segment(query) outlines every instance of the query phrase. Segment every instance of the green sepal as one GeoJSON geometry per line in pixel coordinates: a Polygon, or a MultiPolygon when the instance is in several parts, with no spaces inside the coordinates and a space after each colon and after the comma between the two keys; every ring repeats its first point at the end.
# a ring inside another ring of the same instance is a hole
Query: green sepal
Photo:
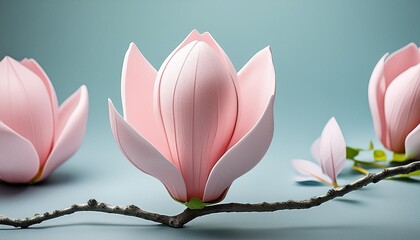
{"type": "Polygon", "coordinates": [[[382,150],[374,150],[373,155],[375,161],[386,161],[387,157],[386,153],[382,150]]]}
{"type": "Polygon", "coordinates": [[[198,198],[190,198],[192,199],[188,202],[185,202],[184,205],[190,209],[202,209],[208,205],[208,204],[202,202],[202,200],[198,198]]]}
{"type": "Polygon", "coordinates": [[[398,162],[405,162],[407,159],[405,155],[406,154],[400,153],[395,153],[394,151],[393,156],[393,160],[391,161],[398,162]]]}
{"type": "Polygon", "coordinates": [[[359,154],[360,150],[361,149],[355,148],[351,148],[353,147],[346,146],[346,158],[348,159],[352,159],[353,161],[355,157],[359,154]]]}
{"type": "Polygon", "coordinates": [[[372,139],[369,144],[369,146],[368,150],[374,150],[374,145],[372,139]]]}

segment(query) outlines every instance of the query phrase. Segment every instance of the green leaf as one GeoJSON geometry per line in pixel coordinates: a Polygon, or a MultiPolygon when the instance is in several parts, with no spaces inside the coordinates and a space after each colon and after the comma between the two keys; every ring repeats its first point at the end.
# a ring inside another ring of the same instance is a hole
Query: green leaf
{"type": "Polygon", "coordinates": [[[373,153],[374,160],[377,161],[386,161],[387,155],[386,157],[386,153],[382,150],[375,150],[373,153]]]}
{"type": "Polygon", "coordinates": [[[184,205],[188,207],[190,209],[203,209],[208,204],[206,204],[201,201],[202,200],[197,198],[193,198],[188,202],[184,203],[184,205]]]}
{"type": "Polygon", "coordinates": [[[355,157],[359,154],[360,150],[360,149],[353,148],[348,146],[346,146],[346,158],[348,159],[352,159],[353,161],[355,157]]]}
{"type": "Polygon", "coordinates": [[[391,161],[398,162],[405,162],[407,160],[405,154],[401,153],[395,153],[394,151],[393,156],[393,160],[391,161]]]}
{"type": "Polygon", "coordinates": [[[372,139],[369,144],[369,146],[368,150],[373,150],[374,149],[374,145],[372,139]]]}

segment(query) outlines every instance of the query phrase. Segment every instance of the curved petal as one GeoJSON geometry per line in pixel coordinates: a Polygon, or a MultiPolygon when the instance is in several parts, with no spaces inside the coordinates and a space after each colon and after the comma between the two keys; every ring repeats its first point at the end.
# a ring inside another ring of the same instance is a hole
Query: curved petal
{"type": "Polygon", "coordinates": [[[320,154],[320,159],[322,171],[332,179],[335,184],[337,181],[337,175],[341,172],[344,167],[346,158],[346,144],[340,128],[335,118],[333,116],[328,122],[324,128],[321,135],[320,154]]]}
{"type": "Polygon", "coordinates": [[[391,84],[391,83],[395,78],[408,69],[420,63],[420,53],[418,47],[413,43],[409,43],[409,44],[391,54],[385,61],[384,70],[384,74],[387,86],[391,84]]]}
{"type": "Polygon", "coordinates": [[[295,159],[293,160],[292,161],[292,165],[295,170],[299,173],[306,176],[310,176],[310,178],[295,178],[298,182],[302,181],[306,181],[310,179],[320,181],[326,183],[333,186],[333,182],[329,176],[323,173],[322,169],[319,166],[312,162],[307,160],[299,159],[295,159]]]}
{"type": "Polygon", "coordinates": [[[256,124],[266,110],[271,98],[275,93],[275,74],[270,47],[266,47],[252,57],[248,63],[242,68],[238,74],[239,80],[239,90],[241,98],[239,104],[237,125],[236,125],[234,134],[229,145],[229,148],[233,146],[245,136],[256,124]]]}
{"type": "Polygon", "coordinates": [[[187,201],[187,195],[184,180],[176,167],[168,160],[152,145],[132,128],[118,113],[113,105],[111,100],[108,100],[109,106],[110,121],[113,134],[121,150],[131,163],[144,172],[160,180],[174,199],[185,202],[187,201]]]}
{"type": "Polygon", "coordinates": [[[153,104],[154,81],[157,73],[155,69],[140,52],[135,44],[131,43],[126,53],[124,60],[121,81],[121,93],[125,120],[141,135],[160,151],[165,156],[169,157],[169,151],[163,127],[157,120],[153,104]]]}
{"type": "Polygon", "coordinates": [[[420,104],[420,64],[417,64],[398,76],[389,86],[385,96],[385,114],[390,140],[390,145],[389,149],[396,152],[404,152],[405,149],[404,144],[407,136],[420,122],[420,112],[419,108],[420,104]]]}
{"type": "Polygon", "coordinates": [[[273,110],[274,96],[271,96],[270,100],[263,114],[252,129],[239,141],[224,154],[211,171],[205,189],[203,200],[203,202],[211,202],[216,199],[231,185],[234,180],[247,172],[255,166],[262,158],[268,149],[272,139],[274,128],[273,110]]]}
{"type": "Polygon", "coordinates": [[[167,69],[162,78],[160,97],[161,105],[160,109],[172,156],[172,160],[179,168],[183,176],[187,188],[188,198],[202,198],[208,175],[215,164],[225,152],[230,140],[235,126],[237,114],[237,103],[236,92],[228,71],[213,49],[204,41],[191,43],[179,51],[172,61],[168,63],[167,69]],[[194,44],[193,48],[189,48],[190,44],[194,44]]]}
{"type": "MultiPolygon", "coordinates": [[[[58,119],[58,111],[59,107],[58,101],[55,90],[48,76],[41,66],[39,65],[37,61],[33,59],[28,59],[26,58],[21,61],[21,65],[22,64],[33,72],[41,79],[45,86],[49,95],[51,103],[51,109],[52,107],[54,122],[53,120],[54,128],[55,129],[58,119]]],[[[59,135],[55,135],[54,138],[54,143],[57,139],[59,135]]]]}
{"type": "Polygon", "coordinates": [[[420,123],[419,125],[407,135],[407,137],[405,141],[405,151],[406,157],[407,159],[420,160],[420,123]]]}
{"type": "Polygon", "coordinates": [[[35,176],[39,169],[39,161],[37,153],[35,149],[31,143],[0,121],[0,179],[10,183],[29,183],[35,176]]]}
{"type": "Polygon", "coordinates": [[[62,105],[59,110],[57,129],[57,140],[54,145],[50,155],[44,165],[40,177],[35,181],[41,181],[50,175],[54,169],[55,169],[75,153],[81,144],[85,133],[88,115],[88,92],[86,86],[82,85],[79,89],[68,98],[62,105]]]}
{"type": "Polygon", "coordinates": [[[320,151],[321,143],[321,139],[319,136],[313,143],[311,146],[311,153],[313,157],[317,162],[319,165],[320,163],[320,151]]]}
{"type": "Polygon", "coordinates": [[[372,116],[375,132],[378,138],[386,148],[389,146],[386,128],[386,125],[384,109],[384,103],[385,93],[387,86],[385,81],[384,72],[384,62],[389,53],[386,53],[378,62],[375,67],[370,78],[368,89],[368,96],[369,104],[372,116]]]}
{"type": "Polygon", "coordinates": [[[3,107],[0,108],[0,120],[20,135],[32,143],[38,154],[42,166],[51,151],[54,136],[53,121],[53,111],[51,107],[51,102],[48,91],[43,82],[37,75],[17,61],[10,57],[5,57],[0,63],[0,97],[0,101],[3,107]]]}

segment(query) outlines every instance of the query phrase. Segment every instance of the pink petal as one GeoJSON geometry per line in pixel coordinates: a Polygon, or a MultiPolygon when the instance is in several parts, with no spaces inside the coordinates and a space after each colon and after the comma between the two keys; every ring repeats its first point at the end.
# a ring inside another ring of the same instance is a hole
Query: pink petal
{"type": "Polygon", "coordinates": [[[32,143],[38,154],[42,166],[51,151],[54,135],[54,127],[53,111],[51,107],[51,101],[49,93],[42,80],[30,70],[17,61],[10,57],[5,57],[0,63],[0,101],[3,107],[0,108],[0,120],[20,135],[32,143]]]}
{"type": "Polygon", "coordinates": [[[390,150],[402,153],[405,149],[404,144],[407,136],[420,122],[420,113],[419,109],[420,103],[420,64],[418,64],[398,76],[389,86],[385,96],[385,114],[388,130],[390,137],[390,150]]]}
{"type": "Polygon", "coordinates": [[[141,135],[160,151],[165,156],[170,156],[169,151],[168,144],[165,137],[164,129],[156,116],[153,104],[153,94],[156,75],[156,71],[150,63],[143,56],[134,43],[131,43],[125,55],[121,80],[121,91],[124,113],[124,117],[129,124],[141,135]]]}
{"type": "Polygon", "coordinates": [[[207,182],[203,199],[204,202],[211,202],[219,198],[226,189],[231,185],[234,180],[247,172],[255,166],[262,158],[266,152],[271,142],[273,134],[274,128],[273,110],[274,96],[272,96],[263,114],[256,124],[245,136],[226,152],[220,160],[215,165],[210,174],[207,182]]]}
{"type": "Polygon", "coordinates": [[[275,74],[270,47],[267,47],[256,54],[255,54],[247,64],[242,68],[238,74],[239,80],[239,92],[240,98],[237,125],[235,131],[229,146],[230,147],[234,146],[239,141],[253,128],[266,110],[271,98],[275,93],[275,74]]]}
{"type": "Polygon", "coordinates": [[[227,69],[214,50],[206,43],[202,41],[195,41],[187,45],[176,54],[168,64],[162,76],[160,87],[160,111],[162,115],[163,123],[171,151],[173,161],[181,170],[187,189],[189,200],[193,197],[202,198],[208,175],[215,164],[225,152],[234,130],[237,114],[237,100],[235,87],[227,69]]]}
{"type": "Polygon", "coordinates": [[[10,183],[29,183],[35,176],[39,169],[39,161],[37,153],[35,149],[31,143],[0,121],[0,179],[10,183]]]}
{"type": "Polygon", "coordinates": [[[385,59],[388,55],[388,52],[379,60],[374,69],[370,78],[368,90],[368,94],[369,104],[371,111],[375,132],[378,138],[382,142],[385,147],[389,147],[389,139],[388,134],[386,130],[386,126],[384,108],[384,103],[385,93],[387,86],[385,81],[384,72],[384,63],[385,59]]]}
{"type": "Polygon", "coordinates": [[[396,51],[388,57],[385,61],[384,70],[384,74],[387,85],[390,85],[393,80],[402,73],[408,69],[420,63],[420,53],[418,48],[415,43],[411,43],[396,51]]]}
{"type": "Polygon", "coordinates": [[[340,128],[335,118],[333,116],[328,122],[324,128],[321,135],[320,153],[320,157],[321,167],[324,173],[330,177],[335,184],[337,181],[337,175],[341,172],[344,167],[346,158],[346,144],[340,128]]]}
{"type": "Polygon", "coordinates": [[[41,176],[35,181],[41,181],[50,175],[52,171],[62,164],[66,160],[74,154],[82,143],[86,128],[88,113],[88,92],[86,86],[83,85],[61,105],[59,111],[57,129],[56,128],[58,138],[54,145],[50,155],[47,160],[43,168],[41,176]]]}
{"type": "Polygon", "coordinates": [[[322,163],[320,161],[320,153],[321,139],[319,136],[313,143],[311,146],[311,153],[313,157],[317,162],[318,164],[322,163]]]}
{"type": "Polygon", "coordinates": [[[236,70],[234,66],[227,55],[224,51],[212,36],[209,32],[204,32],[206,33],[203,33],[199,39],[199,40],[204,41],[208,44],[216,51],[220,58],[224,63],[227,68],[228,68],[232,78],[235,82],[236,85],[237,81],[236,83],[237,79],[238,78],[236,70]]]}
{"type": "MultiPolygon", "coordinates": [[[[310,176],[311,181],[312,180],[320,181],[329,184],[333,185],[333,182],[329,176],[323,173],[322,169],[317,165],[313,162],[301,159],[295,159],[293,160],[292,161],[292,165],[295,170],[299,173],[306,176],[310,176]]],[[[298,182],[301,181],[305,181],[309,180],[309,178],[295,178],[298,182]]]]}
{"type": "Polygon", "coordinates": [[[111,100],[108,100],[109,106],[110,121],[113,134],[121,150],[131,163],[144,172],[160,180],[174,199],[185,202],[187,201],[187,195],[184,181],[176,166],[169,161],[153,146],[133,129],[118,113],[113,105],[111,100]]]}
{"type": "Polygon", "coordinates": [[[419,125],[407,135],[405,142],[405,151],[406,157],[407,159],[420,160],[420,123],[419,125]]]}
{"type": "MultiPolygon", "coordinates": [[[[33,72],[41,79],[45,86],[49,95],[51,103],[51,107],[53,112],[53,116],[54,130],[57,123],[58,115],[58,101],[55,90],[48,76],[43,69],[38,63],[37,61],[33,59],[28,59],[26,58],[21,61],[22,66],[23,65],[29,69],[33,72]]],[[[54,137],[54,141],[56,141],[59,135],[55,135],[54,137]]]]}

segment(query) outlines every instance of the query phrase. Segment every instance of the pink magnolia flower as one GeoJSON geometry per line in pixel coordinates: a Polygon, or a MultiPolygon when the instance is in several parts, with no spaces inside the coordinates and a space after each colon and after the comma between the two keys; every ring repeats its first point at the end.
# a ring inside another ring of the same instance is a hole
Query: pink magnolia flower
{"type": "Polygon", "coordinates": [[[413,43],[411,43],[390,55],[387,53],[381,58],[375,67],[371,76],[369,84],[369,102],[376,134],[384,146],[390,150],[399,153],[405,153],[407,159],[420,159],[420,60],[420,53],[419,48],[413,43]]]}
{"type": "Polygon", "coordinates": [[[295,170],[304,176],[295,177],[296,182],[319,181],[338,188],[337,178],[338,174],[343,170],[346,158],[346,144],[340,128],[335,118],[333,116],[325,126],[320,137],[315,140],[311,147],[311,152],[313,157],[319,165],[307,160],[297,159],[292,160],[292,164],[295,170]]]}
{"type": "Polygon", "coordinates": [[[221,201],[234,180],[253,168],[261,159],[270,145],[273,133],[273,105],[275,89],[275,77],[271,53],[268,47],[257,53],[243,68],[238,74],[226,54],[209,33],[200,34],[194,29],[187,37],[166,59],[159,70],[155,70],[139,51],[134,43],[131,43],[125,57],[122,75],[122,96],[124,119],[117,112],[109,99],[110,120],[114,137],[125,156],[139,169],[161,181],[174,199],[183,202],[198,199],[206,203],[221,201]]]}
{"type": "Polygon", "coordinates": [[[12,183],[24,183],[41,181],[51,174],[53,170],[59,166],[77,150],[81,143],[84,135],[86,125],[88,108],[88,97],[87,88],[83,86],[71,96],[59,107],[55,91],[47,75],[38,63],[33,59],[25,59],[19,62],[10,57],[6,56],[0,63],[0,180],[12,183]]]}

